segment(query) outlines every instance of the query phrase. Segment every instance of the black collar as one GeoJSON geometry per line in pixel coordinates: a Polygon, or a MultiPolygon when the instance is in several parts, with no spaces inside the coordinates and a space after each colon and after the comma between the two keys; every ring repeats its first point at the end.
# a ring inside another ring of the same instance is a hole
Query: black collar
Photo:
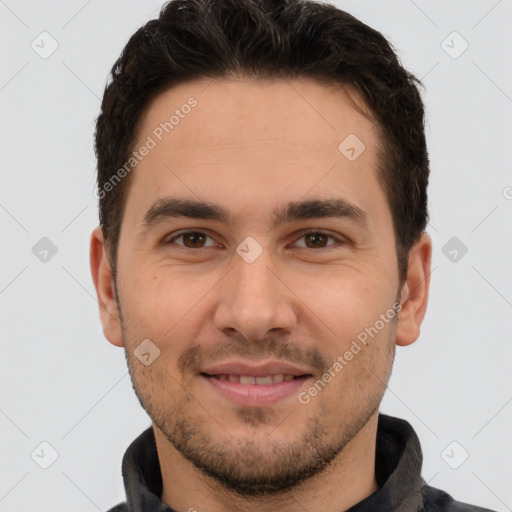
{"type": "MultiPolygon", "coordinates": [[[[376,449],[376,458],[375,475],[380,489],[349,509],[349,512],[395,511],[400,512],[415,512],[423,510],[421,469],[422,461],[422,454],[419,440],[411,425],[404,420],[385,415],[379,413],[376,449]]],[[[153,430],[151,426],[132,442],[123,457],[122,470],[126,492],[128,508],[129,512],[175,512],[160,501],[162,490],[162,478],[153,430]]]]}

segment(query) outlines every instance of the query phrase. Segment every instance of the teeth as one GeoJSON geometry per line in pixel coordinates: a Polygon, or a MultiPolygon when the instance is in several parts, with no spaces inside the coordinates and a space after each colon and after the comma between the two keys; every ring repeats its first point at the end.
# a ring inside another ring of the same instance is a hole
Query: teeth
{"type": "Polygon", "coordinates": [[[271,376],[268,376],[264,377],[256,377],[256,384],[261,385],[267,385],[272,384],[272,378],[271,376]]]}
{"type": "Polygon", "coordinates": [[[276,374],[272,375],[258,377],[234,375],[230,374],[231,375],[217,375],[214,376],[220,380],[225,381],[229,380],[231,382],[238,383],[246,385],[269,385],[275,383],[279,383],[285,381],[291,381],[296,377],[293,375],[276,374]]]}

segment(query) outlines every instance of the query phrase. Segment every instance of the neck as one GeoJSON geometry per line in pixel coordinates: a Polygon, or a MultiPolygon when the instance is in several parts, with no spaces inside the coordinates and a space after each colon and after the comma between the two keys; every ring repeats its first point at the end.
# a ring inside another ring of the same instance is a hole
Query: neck
{"type": "Polygon", "coordinates": [[[202,473],[176,450],[157,427],[153,425],[162,475],[163,485],[161,501],[177,512],[200,512],[204,510],[211,512],[233,512],[241,510],[249,512],[264,512],[283,507],[290,512],[304,512],[304,510],[321,510],[325,512],[345,511],[379,489],[375,476],[375,455],[378,413],[377,411],[345,448],[324,471],[294,488],[277,495],[246,499],[234,494],[202,473]]]}

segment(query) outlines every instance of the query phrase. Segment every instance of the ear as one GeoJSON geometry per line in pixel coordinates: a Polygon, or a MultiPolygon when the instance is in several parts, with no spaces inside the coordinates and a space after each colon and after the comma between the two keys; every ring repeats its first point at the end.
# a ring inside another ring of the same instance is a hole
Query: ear
{"type": "Polygon", "coordinates": [[[396,343],[400,346],[406,346],[411,344],[418,339],[420,332],[420,326],[424,318],[427,306],[430,282],[432,245],[431,238],[427,233],[423,233],[418,241],[412,248],[409,254],[407,278],[402,288],[400,298],[400,303],[402,307],[399,313],[399,319],[396,334],[396,343]]]}
{"type": "Polygon", "coordinates": [[[103,327],[104,334],[108,341],[114,345],[119,347],[123,346],[123,341],[118,309],[115,294],[113,274],[107,255],[107,249],[101,226],[99,226],[92,232],[90,244],[90,264],[92,276],[100,308],[100,317],[103,327]]]}

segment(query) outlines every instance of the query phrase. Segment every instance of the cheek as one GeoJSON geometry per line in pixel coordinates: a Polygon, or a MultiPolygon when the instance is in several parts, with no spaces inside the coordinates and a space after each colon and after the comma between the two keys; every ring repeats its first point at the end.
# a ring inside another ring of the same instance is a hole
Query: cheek
{"type": "Polygon", "coordinates": [[[361,342],[355,337],[344,343],[339,343],[332,362],[331,371],[333,375],[329,384],[329,392],[324,395],[324,402],[326,407],[331,409],[333,414],[344,416],[351,412],[354,416],[365,410],[373,404],[373,406],[380,402],[386,388],[390,373],[393,359],[393,335],[392,328],[390,324],[377,333],[368,334],[366,342],[361,342]],[[337,404],[336,408],[331,404],[337,404]]]}
{"type": "Polygon", "coordinates": [[[147,338],[151,340],[160,350],[159,362],[163,362],[174,374],[177,370],[177,362],[191,340],[197,340],[197,331],[204,323],[197,317],[201,314],[201,302],[218,279],[198,278],[189,272],[166,266],[146,273],[142,270],[127,283],[123,290],[123,315],[129,343],[133,350],[138,343],[147,338]]]}
{"type": "Polygon", "coordinates": [[[126,288],[126,301],[133,318],[137,319],[138,329],[145,329],[160,336],[164,335],[184,318],[205,293],[205,287],[201,280],[190,278],[180,272],[179,268],[172,270],[168,267],[163,269],[158,268],[150,272],[141,271],[137,275],[132,277],[126,288]]]}
{"type": "Polygon", "coordinates": [[[389,285],[381,289],[372,277],[357,272],[352,272],[351,275],[337,276],[325,281],[317,277],[308,292],[305,287],[301,292],[308,298],[305,302],[323,323],[330,328],[325,332],[332,338],[331,349],[336,350],[336,356],[342,351],[346,351],[346,346],[362,332],[374,324],[384,312],[391,307],[394,296],[391,292],[389,285]]]}
{"type": "Polygon", "coordinates": [[[386,383],[392,362],[396,326],[393,322],[397,314],[392,307],[395,297],[394,291],[390,285],[382,286],[365,276],[359,275],[357,279],[341,281],[324,294],[315,306],[321,318],[330,328],[329,336],[322,341],[332,365],[332,370],[336,376],[333,379],[336,392],[350,396],[350,400],[362,400],[372,394],[379,392],[386,383]]]}

